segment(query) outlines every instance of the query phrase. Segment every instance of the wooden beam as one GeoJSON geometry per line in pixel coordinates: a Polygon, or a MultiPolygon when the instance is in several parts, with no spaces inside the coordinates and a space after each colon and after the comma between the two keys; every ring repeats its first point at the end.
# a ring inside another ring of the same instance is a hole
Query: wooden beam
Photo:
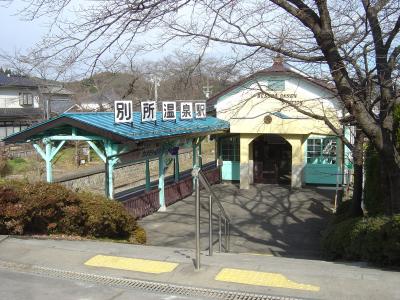
{"type": "Polygon", "coordinates": [[[105,164],[106,162],[106,158],[105,154],[101,151],[93,141],[87,141],[90,146],[96,153],[105,164]]]}
{"type": "Polygon", "coordinates": [[[46,155],[45,153],[38,144],[34,143],[33,142],[33,146],[38,153],[42,158],[44,160],[46,160],[46,155]]]}
{"type": "Polygon", "coordinates": [[[50,160],[54,160],[53,159],[60,149],[62,148],[66,141],[62,141],[57,145],[58,146],[54,148],[53,146],[52,149],[50,157],[50,160]]]}
{"type": "Polygon", "coordinates": [[[69,135],[59,135],[57,136],[50,136],[46,138],[53,141],[94,141],[104,140],[104,138],[99,136],[87,136],[69,135]]]}

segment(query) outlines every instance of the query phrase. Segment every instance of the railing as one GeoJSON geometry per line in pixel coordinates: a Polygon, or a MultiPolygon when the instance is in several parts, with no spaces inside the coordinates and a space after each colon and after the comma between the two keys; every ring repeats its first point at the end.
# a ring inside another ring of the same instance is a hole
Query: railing
{"type": "Polygon", "coordinates": [[[219,210],[218,213],[218,238],[219,252],[222,252],[222,247],[224,248],[225,252],[229,252],[230,248],[230,222],[231,224],[230,218],[226,212],[221,202],[212,189],[207,179],[204,175],[202,171],[199,171],[199,178],[201,183],[210,195],[209,196],[209,255],[212,256],[213,252],[213,207],[214,201],[217,205],[219,210]],[[224,234],[224,243],[223,245],[222,238],[222,231],[224,234]]]}
{"type": "Polygon", "coordinates": [[[207,191],[210,195],[209,196],[209,255],[212,256],[213,252],[213,205],[216,201],[219,210],[218,219],[218,237],[219,251],[222,252],[222,224],[224,224],[224,246],[225,252],[229,252],[230,236],[230,224],[231,222],[229,217],[222,205],[219,199],[216,195],[211,188],[209,183],[205,175],[204,175],[199,167],[195,167],[192,172],[192,175],[194,179],[196,200],[195,203],[195,210],[196,228],[195,233],[196,251],[195,268],[200,270],[200,182],[207,191]]]}

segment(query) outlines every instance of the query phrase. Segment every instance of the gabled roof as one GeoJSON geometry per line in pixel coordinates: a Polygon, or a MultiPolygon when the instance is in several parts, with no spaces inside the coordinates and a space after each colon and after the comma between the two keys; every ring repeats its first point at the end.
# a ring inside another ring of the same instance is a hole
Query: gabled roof
{"type": "Polygon", "coordinates": [[[229,122],[208,116],[204,119],[180,120],[180,113],[177,113],[177,121],[162,121],[162,112],[157,112],[157,122],[149,122],[141,123],[141,117],[140,112],[134,112],[133,118],[134,118],[133,126],[130,124],[114,124],[114,112],[97,112],[95,113],[66,113],[55,118],[38,124],[18,133],[8,136],[3,140],[7,143],[25,142],[29,140],[36,140],[51,135],[70,135],[71,131],[67,128],[74,127],[86,133],[103,137],[118,142],[122,142],[166,139],[183,136],[190,137],[205,135],[221,132],[229,130],[229,122]]]}
{"type": "Polygon", "coordinates": [[[11,76],[5,75],[7,74],[0,73],[0,87],[26,87],[37,88],[38,84],[33,80],[27,77],[21,76],[15,76],[9,75],[11,76]]]}
{"type": "Polygon", "coordinates": [[[61,84],[57,85],[52,84],[48,85],[46,85],[46,82],[43,82],[41,87],[41,93],[45,94],[58,95],[68,95],[66,96],[74,95],[74,92],[71,91],[67,89],[62,85],[61,84]]]}
{"type": "Polygon", "coordinates": [[[215,109],[214,106],[217,102],[220,97],[245,84],[258,78],[262,76],[267,76],[288,75],[295,76],[303,79],[322,88],[327,90],[332,93],[335,93],[335,87],[327,82],[311,77],[297,69],[283,62],[282,58],[276,57],[272,66],[268,68],[254,73],[238,81],[232,85],[209,98],[207,101],[207,110],[211,111],[215,109]]]}
{"type": "Polygon", "coordinates": [[[27,107],[23,107],[25,108],[0,108],[0,117],[11,118],[19,117],[30,118],[35,118],[42,117],[43,115],[43,110],[39,108],[27,107]]]}

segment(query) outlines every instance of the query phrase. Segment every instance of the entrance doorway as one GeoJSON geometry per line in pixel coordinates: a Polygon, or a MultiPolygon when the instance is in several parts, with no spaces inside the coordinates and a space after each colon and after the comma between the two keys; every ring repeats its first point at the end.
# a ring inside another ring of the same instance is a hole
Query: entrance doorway
{"type": "Polygon", "coordinates": [[[254,176],[254,183],[264,183],[287,184],[291,183],[292,148],[292,147],[285,139],[278,135],[272,134],[266,134],[256,138],[253,142],[253,152],[254,168],[253,172],[254,176]]]}

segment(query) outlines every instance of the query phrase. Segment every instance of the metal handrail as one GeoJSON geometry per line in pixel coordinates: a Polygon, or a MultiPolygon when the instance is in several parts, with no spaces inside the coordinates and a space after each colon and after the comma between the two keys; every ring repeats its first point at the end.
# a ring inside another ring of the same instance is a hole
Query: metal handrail
{"type": "Polygon", "coordinates": [[[222,252],[222,216],[224,220],[224,237],[225,241],[224,246],[226,252],[229,252],[230,248],[230,225],[231,221],[223,206],[219,199],[211,188],[211,187],[207,179],[204,175],[200,169],[198,175],[199,180],[201,183],[210,194],[209,201],[209,255],[212,256],[213,252],[213,235],[212,222],[213,200],[215,200],[218,205],[219,210],[218,219],[218,232],[219,252],[222,252]]]}
{"type": "Polygon", "coordinates": [[[212,227],[213,213],[213,199],[217,202],[219,210],[218,219],[219,233],[218,231],[219,243],[219,251],[222,252],[222,219],[224,219],[224,225],[225,251],[229,253],[230,235],[230,218],[223,207],[219,199],[216,195],[211,188],[209,183],[207,179],[204,175],[199,167],[195,166],[192,171],[193,181],[195,193],[195,251],[196,249],[195,267],[197,270],[200,269],[200,182],[204,187],[210,194],[209,199],[209,255],[212,256],[213,252],[213,231],[212,227]]]}
{"type": "Polygon", "coordinates": [[[199,178],[202,184],[211,195],[213,198],[214,201],[215,199],[217,203],[220,210],[223,214],[225,219],[230,223],[231,222],[230,218],[223,207],[219,199],[211,188],[211,187],[207,179],[204,175],[201,170],[198,172],[199,178]]]}

